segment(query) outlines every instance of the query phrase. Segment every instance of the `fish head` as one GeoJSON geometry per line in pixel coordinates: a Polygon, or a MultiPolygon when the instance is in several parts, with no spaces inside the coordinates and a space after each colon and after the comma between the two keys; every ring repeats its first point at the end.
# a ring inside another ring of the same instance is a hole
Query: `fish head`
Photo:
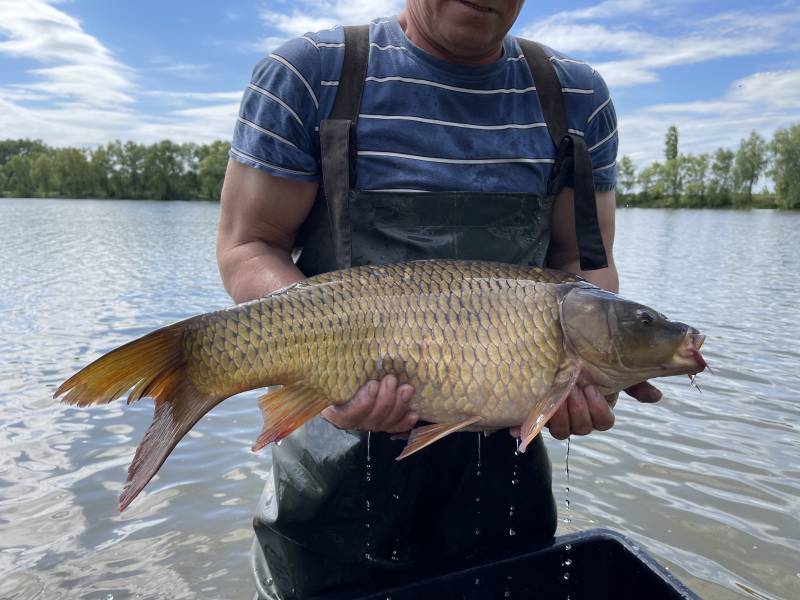
{"type": "Polygon", "coordinates": [[[561,321],[568,348],[578,355],[590,379],[599,385],[604,393],[618,391],[651,378],[674,375],[693,375],[704,370],[708,366],[699,351],[706,339],[698,330],[686,324],[671,320],[656,310],[595,287],[586,285],[574,287],[564,298],[561,305],[561,321]]]}

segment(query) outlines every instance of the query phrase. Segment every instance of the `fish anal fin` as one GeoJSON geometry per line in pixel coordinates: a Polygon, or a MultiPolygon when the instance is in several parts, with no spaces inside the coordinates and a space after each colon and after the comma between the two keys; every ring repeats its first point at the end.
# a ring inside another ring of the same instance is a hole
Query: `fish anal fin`
{"type": "Polygon", "coordinates": [[[270,443],[279,441],[330,405],[331,401],[311,387],[301,383],[293,383],[276,390],[270,390],[259,399],[259,403],[264,420],[263,429],[252,449],[257,452],[270,443]]]}
{"type": "Polygon", "coordinates": [[[535,406],[526,419],[521,428],[521,442],[518,450],[523,453],[526,448],[540,432],[545,425],[566,399],[578,381],[581,373],[580,365],[571,365],[559,371],[549,396],[535,406]]]}
{"type": "Polygon", "coordinates": [[[472,416],[465,419],[457,423],[451,423],[433,424],[415,428],[411,432],[406,445],[401,454],[397,456],[395,460],[399,461],[430,445],[452,433],[456,432],[481,420],[481,416],[472,416]]]}

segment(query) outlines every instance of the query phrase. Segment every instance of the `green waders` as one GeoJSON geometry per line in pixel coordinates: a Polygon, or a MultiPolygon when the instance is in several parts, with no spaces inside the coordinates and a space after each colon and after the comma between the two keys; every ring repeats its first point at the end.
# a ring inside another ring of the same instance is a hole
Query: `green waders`
{"type": "MultiPolygon", "coordinates": [[[[450,436],[401,462],[394,461],[406,442],[391,440],[388,434],[343,431],[316,417],[272,449],[273,465],[254,522],[253,565],[259,597],[290,599],[337,593],[352,597],[429,572],[504,554],[550,540],[556,529],[556,511],[552,493],[550,462],[540,435],[523,455],[515,455],[516,441],[504,431],[490,435],[462,433],[450,436]]],[[[547,257],[553,199],[570,176],[575,189],[576,225],[583,269],[605,267],[605,254],[597,223],[591,166],[583,138],[568,133],[560,83],[547,57],[537,44],[519,40],[530,66],[557,156],[547,196],[523,193],[387,193],[354,190],[355,134],[369,50],[368,27],[346,27],[344,64],[333,112],[320,126],[323,190],[297,239],[303,249],[297,266],[308,275],[359,265],[437,258],[476,259],[542,266],[547,257]]]]}

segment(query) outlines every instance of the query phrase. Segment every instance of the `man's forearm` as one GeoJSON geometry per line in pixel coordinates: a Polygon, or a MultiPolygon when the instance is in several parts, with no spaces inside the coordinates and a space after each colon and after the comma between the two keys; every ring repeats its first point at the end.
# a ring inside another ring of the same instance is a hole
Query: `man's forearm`
{"type": "Polygon", "coordinates": [[[306,278],[294,264],[289,253],[282,249],[272,247],[262,241],[253,241],[221,251],[218,261],[221,275],[226,289],[237,304],[262,297],[276,290],[306,278]]]}
{"type": "Polygon", "coordinates": [[[613,260],[609,260],[609,266],[603,269],[588,271],[584,271],[580,269],[579,261],[577,261],[567,263],[563,265],[550,265],[554,268],[574,273],[603,289],[616,293],[619,291],[619,280],[617,268],[613,260]]]}

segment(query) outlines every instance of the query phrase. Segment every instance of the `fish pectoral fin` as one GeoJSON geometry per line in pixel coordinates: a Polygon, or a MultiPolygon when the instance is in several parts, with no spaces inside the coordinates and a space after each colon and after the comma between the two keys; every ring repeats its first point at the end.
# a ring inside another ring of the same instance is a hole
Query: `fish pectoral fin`
{"type": "Polygon", "coordinates": [[[523,453],[526,448],[540,432],[545,425],[566,399],[576,384],[581,374],[581,366],[576,366],[567,371],[563,377],[558,377],[550,395],[533,409],[524,422],[521,429],[521,441],[518,451],[523,453]]]}
{"type": "Polygon", "coordinates": [[[307,421],[315,416],[331,404],[330,400],[308,385],[298,382],[268,392],[260,397],[259,403],[264,419],[263,429],[252,449],[257,452],[270,443],[280,441],[307,421]]]}
{"type": "Polygon", "coordinates": [[[456,423],[451,423],[433,424],[415,428],[411,432],[406,445],[400,455],[397,456],[395,460],[399,461],[447,436],[481,420],[481,416],[473,416],[456,423]]]}

